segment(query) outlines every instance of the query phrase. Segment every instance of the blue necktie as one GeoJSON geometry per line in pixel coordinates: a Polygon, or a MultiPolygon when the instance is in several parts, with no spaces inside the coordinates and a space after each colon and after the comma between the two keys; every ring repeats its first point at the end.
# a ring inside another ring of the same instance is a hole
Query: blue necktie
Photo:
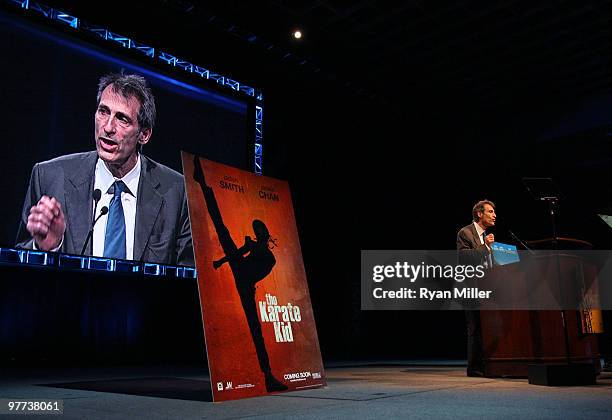
{"type": "Polygon", "coordinates": [[[484,231],[482,235],[483,243],[484,244],[485,244],[486,257],[485,262],[485,268],[490,269],[493,267],[493,263],[491,253],[492,255],[492,249],[490,249],[490,247],[486,245],[486,231],[484,231]]]}
{"type": "Polygon", "coordinates": [[[121,199],[121,193],[127,190],[126,185],[121,181],[117,181],[113,184],[114,188],[114,196],[109,207],[109,213],[105,231],[104,256],[119,259],[126,259],[126,232],[125,219],[121,199]]]}

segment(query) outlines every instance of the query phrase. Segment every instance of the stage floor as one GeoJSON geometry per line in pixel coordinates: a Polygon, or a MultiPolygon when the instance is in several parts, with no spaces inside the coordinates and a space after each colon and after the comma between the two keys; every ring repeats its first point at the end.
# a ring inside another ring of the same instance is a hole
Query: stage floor
{"type": "Polygon", "coordinates": [[[612,419],[612,373],[602,372],[595,386],[557,388],[529,385],[526,379],[503,379],[469,378],[465,376],[465,367],[456,362],[446,361],[414,362],[399,361],[391,363],[336,363],[326,366],[327,388],[212,404],[206,366],[193,366],[74,368],[1,369],[0,398],[39,399],[60,399],[64,401],[64,414],[60,418],[77,419],[138,418],[230,418],[253,417],[278,418],[453,418],[543,418],[558,419],[571,418],[612,419]]]}

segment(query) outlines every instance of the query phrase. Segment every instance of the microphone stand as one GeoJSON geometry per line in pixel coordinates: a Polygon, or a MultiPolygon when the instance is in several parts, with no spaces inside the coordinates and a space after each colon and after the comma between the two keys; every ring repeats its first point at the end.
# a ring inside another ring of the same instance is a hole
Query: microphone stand
{"type": "Polygon", "coordinates": [[[93,222],[90,230],[87,236],[86,241],[81,251],[81,255],[83,255],[86,248],[89,243],[90,245],[90,255],[94,254],[93,253],[93,241],[91,241],[91,240],[93,233],[93,229],[98,220],[104,215],[108,213],[108,207],[105,206],[101,208],[101,212],[100,213],[93,222]]]}
{"type": "Polygon", "coordinates": [[[508,230],[508,232],[511,237],[525,248],[525,250],[529,252],[529,254],[534,254],[534,251],[520,238],[512,231],[510,230],[508,230]]]}
{"type": "Polygon", "coordinates": [[[567,316],[564,309],[565,297],[562,279],[561,264],[559,252],[559,242],[557,234],[557,218],[561,194],[551,178],[523,178],[523,183],[534,199],[548,203],[548,212],[550,217],[552,233],[552,246],[555,260],[557,283],[559,290],[561,328],[563,332],[564,350],[564,363],[537,363],[528,365],[528,379],[530,384],[551,386],[560,385],[595,385],[597,372],[593,363],[577,363],[572,361],[567,316]]]}
{"type": "MultiPolygon", "coordinates": [[[[91,236],[93,233],[93,229],[95,224],[99,218],[95,219],[94,220],[97,209],[97,206],[101,197],[101,190],[96,188],[93,192],[92,196],[94,201],[94,207],[91,220],[91,227],[89,231],[82,249],[80,255],[83,255],[88,244],[91,236]]],[[[93,253],[93,242],[90,247],[90,255],[94,254],[93,253]]]]}

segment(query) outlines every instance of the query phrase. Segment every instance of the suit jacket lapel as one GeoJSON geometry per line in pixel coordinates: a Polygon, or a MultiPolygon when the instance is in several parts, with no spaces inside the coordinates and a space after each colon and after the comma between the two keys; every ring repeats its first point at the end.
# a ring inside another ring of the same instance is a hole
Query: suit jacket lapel
{"type": "Polygon", "coordinates": [[[92,193],[94,182],[95,166],[97,159],[97,152],[92,152],[83,159],[76,162],[77,167],[74,172],[66,177],[65,184],[65,201],[66,207],[64,211],[67,222],[67,236],[65,239],[67,242],[64,251],[70,253],[80,253],[90,228],[92,212],[92,202],[93,198],[92,193]]]}
{"type": "Polygon", "coordinates": [[[155,168],[148,159],[141,154],[141,171],[138,189],[135,230],[134,248],[133,255],[134,260],[142,260],[144,255],[145,250],[161,208],[163,202],[163,198],[157,190],[160,184],[158,179],[155,174],[155,168]]]}
{"type": "Polygon", "coordinates": [[[477,249],[484,247],[485,246],[481,243],[480,238],[476,229],[476,228],[473,223],[470,225],[470,229],[472,233],[473,237],[474,244],[475,244],[477,249]]]}

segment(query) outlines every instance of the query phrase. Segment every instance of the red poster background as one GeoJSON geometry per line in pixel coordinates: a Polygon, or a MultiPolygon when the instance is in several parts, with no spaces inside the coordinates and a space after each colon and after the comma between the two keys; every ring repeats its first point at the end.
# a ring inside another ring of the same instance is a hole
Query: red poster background
{"type": "Polygon", "coordinates": [[[316,388],[326,384],[296,225],[288,182],[254,174],[214,162],[183,152],[182,155],[195,255],[206,345],[214,400],[220,401],[268,394],[251,334],[229,264],[224,264],[216,270],[212,262],[223,257],[224,253],[208,210],[201,185],[194,178],[194,159],[199,159],[207,185],[212,188],[224,223],[238,249],[244,244],[246,235],[255,238],[252,223],[254,219],[263,220],[276,244],[272,250],[276,263],[269,274],[256,284],[255,297],[258,315],[273,376],[290,390],[316,388]],[[294,342],[277,342],[272,322],[262,322],[259,301],[266,301],[266,293],[275,296],[279,305],[298,305],[302,321],[290,323],[294,342]]]}

